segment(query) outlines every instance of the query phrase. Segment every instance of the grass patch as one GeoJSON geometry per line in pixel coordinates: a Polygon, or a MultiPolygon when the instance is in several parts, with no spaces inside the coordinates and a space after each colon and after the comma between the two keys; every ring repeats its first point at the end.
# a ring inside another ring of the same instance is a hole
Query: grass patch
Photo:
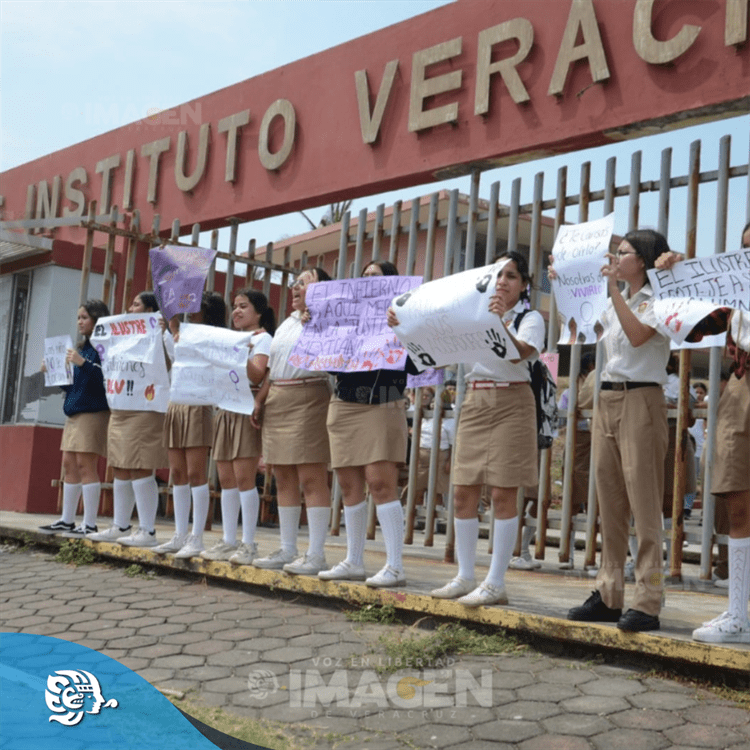
{"type": "Polygon", "coordinates": [[[388,659],[386,664],[378,667],[378,671],[382,673],[396,672],[399,668],[399,664],[417,664],[422,668],[430,668],[444,661],[446,657],[460,655],[495,655],[528,648],[514,637],[509,636],[502,630],[489,634],[485,634],[456,623],[441,624],[434,632],[424,636],[415,637],[413,629],[403,634],[390,634],[381,636],[378,640],[388,659]]]}
{"type": "Polygon", "coordinates": [[[265,720],[258,720],[239,717],[231,714],[219,707],[210,707],[197,703],[167,696],[172,703],[191,716],[221,732],[249,743],[253,743],[272,750],[302,750],[310,745],[303,744],[298,738],[292,735],[286,725],[265,720]]]}
{"type": "Polygon", "coordinates": [[[92,564],[97,561],[97,556],[91,547],[85,544],[80,540],[70,540],[63,543],[55,557],[55,561],[67,564],[72,564],[79,566],[92,564]]]}
{"type": "Polygon", "coordinates": [[[368,604],[357,609],[347,611],[344,613],[346,618],[352,622],[365,623],[372,623],[391,624],[395,622],[397,618],[396,609],[393,604],[388,603],[382,605],[372,604],[368,604]]]}
{"type": "Polygon", "coordinates": [[[139,564],[132,564],[124,569],[124,574],[129,577],[134,578],[136,577],[148,579],[156,576],[155,572],[144,568],[139,564]]]}

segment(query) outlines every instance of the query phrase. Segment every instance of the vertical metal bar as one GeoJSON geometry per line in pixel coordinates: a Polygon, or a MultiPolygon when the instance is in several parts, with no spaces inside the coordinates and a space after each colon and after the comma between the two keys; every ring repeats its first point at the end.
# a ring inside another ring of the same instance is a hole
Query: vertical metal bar
{"type": "MultiPolygon", "coordinates": [[[[540,172],[535,175],[531,222],[530,246],[529,253],[529,268],[533,278],[537,281],[540,277],[541,259],[540,244],[541,246],[541,233],[542,211],[544,177],[544,173],[540,172]]],[[[539,293],[538,288],[532,287],[530,297],[531,309],[537,310],[540,306],[539,293]]]]}
{"type": "Polygon", "coordinates": [[[661,159],[658,214],[658,231],[667,238],[668,234],[669,216],[671,193],[670,194],[672,149],[668,147],[662,151],[661,159]]]}
{"type": "Polygon", "coordinates": [[[362,266],[363,262],[364,242],[366,232],[367,216],[368,212],[366,208],[362,208],[359,213],[355,249],[355,253],[353,267],[352,278],[359,276],[363,270],[362,266]]]}
{"type": "Polygon", "coordinates": [[[478,218],[478,199],[481,173],[475,168],[471,173],[469,208],[466,245],[466,269],[477,267],[476,256],[476,237],[478,218]]]}
{"type": "Polygon", "coordinates": [[[384,214],[385,204],[379,204],[376,209],[375,225],[373,230],[372,251],[372,261],[379,261],[381,254],[381,248],[384,229],[384,214]]]}
{"type": "Polygon", "coordinates": [[[285,269],[282,273],[279,308],[278,313],[278,320],[277,325],[281,323],[286,317],[286,312],[288,303],[289,289],[289,273],[288,269],[291,267],[291,246],[284,247],[284,257],[283,264],[285,269]]]}
{"type": "MultiPolygon", "coordinates": [[[[272,272],[270,268],[266,268],[264,273],[262,290],[267,299],[270,295],[271,277],[272,272]]],[[[274,246],[274,242],[268,242],[266,246],[266,261],[269,263],[273,263],[274,246]]]]}
{"type": "Polygon", "coordinates": [[[632,231],[638,228],[639,220],[640,198],[640,187],[641,171],[642,151],[637,151],[632,154],[631,161],[631,172],[629,190],[628,225],[628,231],[632,231]]]}
{"type": "Polygon", "coordinates": [[[433,193],[430,200],[426,239],[425,256],[425,263],[423,277],[424,282],[432,281],[434,270],[433,272],[437,226],[437,222],[439,193],[433,193]]]}
{"type": "MultiPolygon", "coordinates": [[[[212,292],[215,290],[216,259],[215,258],[209,269],[206,286],[207,291],[212,292]]],[[[218,250],[219,234],[218,228],[211,231],[210,245],[211,249],[218,250]]],[[[254,239],[253,242],[253,256],[254,254],[254,239]]]]}
{"type": "MultiPolygon", "coordinates": [[[[82,267],[79,291],[79,308],[88,298],[88,292],[93,252],[94,231],[90,226],[87,231],[82,262],[82,267]]],[[[96,217],[96,201],[91,201],[89,205],[88,222],[93,223],[96,217]]]]}
{"type": "MultiPolygon", "coordinates": [[[[112,293],[112,281],[114,273],[114,252],[116,237],[115,233],[111,231],[108,235],[105,256],[102,299],[110,310],[114,310],[113,300],[111,299],[112,293]]],[[[113,207],[109,226],[113,230],[117,227],[117,207],[113,207]]]]}
{"type": "Polygon", "coordinates": [[[230,308],[233,300],[232,295],[234,283],[234,273],[238,234],[238,221],[232,220],[230,226],[230,234],[229,247],[228,251],[230,256],[225,277],[224,301],[228,308],[230,308]]]}
{"type": "Polygon", "coordinates": [[[520,177],[513,180],[511,188],[511,198],[509,218],[508,237],[508,244],[507,242],[508,251],[516,251],[518,247],[518,229],[520,213],[521,179],[520,177]]]}
{"type": "Polygon", "coordinates": [[[458,189],[455,189],[450,192],[449,196],[448,215],[446,227],[446,234],[444,260],[443,277],[450,275],[453,265],[455,257],[459,255],[455,250],[457,227],[458,198],[459,194],[458,189]]]}
{"type": "Polygon", "coordinates": [[[423,401],[423,389],[419,386],[415,390],[414,413],[412,427],[411,446],[407,492],[407,497],[405,519],[404,544],[413,544],[413,537],[416,509],[416,482],[418,469],[423,401]]]}
{"type": "MultiPolygon", "coordinates": [[[[711,580],[711,553],[713,545],[713,539],[715,508],[715,499],[710,490],[711,486],[716,421],[720,396],[719,384],[721,367],[722,347],[712,347],[710,351],[709,371],[708,413],[706,422],[707,430],[707,437],[704,445],[705,463],[704,479],[702,489],[702,523],[701,538],[700,579],[711,580]]],[[[716,254],[725,252],[727,232],[728,198],[731,137],[727,135],[720,139],[717,184],[717,196],[714,250],[716,254]]],[[[750,202],[750,192],[747,198],[750,202]]],[[[750,181],[750,170],[748,176],[750,181]]],[[[750,203],[748,207],[750,214],[750,203]]]]}
{"type": "MultiPolygon", "coordinates": [[[[453,449],[451,457],[451,481],[449,485],[445,550],[444,557],[444,562],[453,563],[455,556],[455,530],[454,526],[455,510],[454,492],[455,490],[452,480],[456,451],[453,449]]],[[[461,363],[457,367],[456,390],[456,401],[454,407],[454,413],[457,426],[462,405],[466,393],[465,372],[465,365],[461,363]]]]}
{"type": "Polygon", "coordinates": [[[348,249],[348,240],[350,221],[350,211],[346,211],[342,219],[339,242],[339,252],[337,272],[337,279],[341,280],[345,278],[346,272],[348,249]]]}
{"type": "Polygon", "coordinates": [[[200,241],[200,224],[194,223],[192,227],[191,234],[191,245],[198,246],[200,241]]]}
{"type": "Polygon", "coordinates": [[[125,313],[128,306],[128,302],[132,296],[133,279],[135,259],[135,254],[137,243],[137,237],[140,232],[140,212],[136,209],[133,213],[130,229],[131,233],[128,239],[125,267],[125,277],[123,283],[123,293],[120,308],[120,313],[125,313]]]}
{"type": "Polygon", "coordinates": [[[420,198],[418,197],[411,201],[411,206],[406,266],[405,275],[410,276],[414,274],[419,227],[420,202],[420,198]]]}
{"type": "Polygon", "coordinates": [[[398,255],[401,230],[401,220],[402,200],[397,200],[393,207],[391,226],[391,233],[389,255],[389,261],[397,265],[398,263],[398,255]]]}
{"type": "Polygon", "coordinates": [[[444,385],[440,383],[435,390],[432,423],[432,431],[433,437],[430,456],[426,502],[425,534],[424,547],[432,547],[434,543],[434,533],[436,502],[436,486],[438,474],[440,470],[439,463],[441,434],[443,415],[442,395],[444,390],[444,385]]]}
{"type": "Polygon", "coordinates": [[[500,182],[496,181],[490,185],[490,195],[488,212],[485,257],[485,265],[489,265],[496,255],[497,235],[497,222],[500,186],[500,182]]]}
{"type": "MultiPolygon", "coordinates": [[[[150,248],[147,248],[147,257],[146,280],[144,290],[148,291],[152,291],[153,285],[151,266],[150,248]]],[[[151,232],[153,245],[159,244],[159,232],[160,216],[155,214],[152,224],[152,228],[151,232]]],[[[179,234],[179,219],[174,219],[170,241],[177,241],[179,234]]]]}

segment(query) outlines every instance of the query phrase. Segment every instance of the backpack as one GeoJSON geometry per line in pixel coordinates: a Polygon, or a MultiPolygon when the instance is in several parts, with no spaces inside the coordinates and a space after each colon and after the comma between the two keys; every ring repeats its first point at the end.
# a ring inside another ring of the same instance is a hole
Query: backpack
{"type": "MultiPolygon", "coordinates": [[[[545,449],[551,447],[558,425],[557,386],[548,368],[544,362],[538,359],[535,363],[528,363],[531,379],[531,387],[534,394],[536,405],[538,444],[538,449],[545,449]]],[[[523,311],[516,318],[514,324],[517,331],[523,317],[527,311],[523,311]]]]}

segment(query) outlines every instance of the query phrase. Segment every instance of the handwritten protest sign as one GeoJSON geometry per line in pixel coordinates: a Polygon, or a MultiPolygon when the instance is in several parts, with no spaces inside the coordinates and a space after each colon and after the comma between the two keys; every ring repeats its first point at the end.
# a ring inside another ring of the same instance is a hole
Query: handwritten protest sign
{"type": "Polygon", "coordinates": [[[436,386],[444,383],[444,369],[437,369],[429,368],[417,375],[407,374],[407,388],[413,388],[429,386],[436,386]]]}
{"type": "Polygon", "coordinates": [[[153,247],[150,251],[151,268],[154,289],[161,311],[168,320],[178,314],[199,311],[204,287],[210,266],[216,255],[216,250],[197,247],[173,246],[153,247]]]}
{"type": "Polygon", "coordinates": [[[461,363],[495,363],[499,359],[516,359],[519,355],[499,317],[488,309],[490,297],[494,294],[497,276],[506,260],[495,264],[446,277],[424,284],[413,292],[402,295],[393,301],[393,307],[400,324],[395,330],[400,340],[410,352],[413,362],[419,369],[461,363]]]}
{"type": "MultiPolygon", "coordinates": [[[[737,252],[727,253],[681,261],[668,270],[648,270],[648,275],[656,300],[654,308],[660,322],[678,344],[685,345],[685,339],[699,321],[703,319],[719,306],[750,312],[750,249],[744,249],[737,252]]],[[[703,338],[696,346],[724,345],[725,334],[703,338]]]]}
{"type": "Polygon", "coordinates": [[[161,313],[129,314],[99,318],[90,341],[101,358],[109,409],[167,412],[169,398],[169,377],[167,371],[160,324],[161,313]]]}
{"type": "Polygon", "coordinates": [[[69,385],[73,383],[73,366],[66,362],[67,350],[74,348],[70,335],[60,336],[45,338],[44,343],[44,361],[45,365],[44,382],[47,387],[54,386],[69,385]]]}
{"type": "Polygon", "coordinates": [[[607,285],[601,273],[601,267],[607,263],[606,254],[608,253],[614,226],[614,212],[600,219],[575,225],[564,225],[560,227],[552,252],[557,277],[551,281],[560,317],[560,336],[558,344],[595,343],[603,331],[597,323],[607,304],[607,285]]]}
{"type": "Polygon", "coordinates": [[[306,303],[311,315],[289,359],[289,364],[306,370],[344,372],[384,369],[396,370],[404,368],[407,354],[393,330],[388,327],[386,320],[387,310],[394,298],[409,293],[421,283],[422,277],[374,276],[356,279],[323,282],[309,285],[306,295],[306,303]]]}
{"type": "Polygon", "coordinates": [[[181,324],[179,340],[175,346],[175,359],[172,365],[170,399],[174,403],[194,405],[215,405],[226,410],[249,415],[253,412],[254,402],[246,369],[252,332],[240,332],[203,325],[181,324]]]}
{"type": "Polygon", "coordinates": [[[546,352],[539,355],[539,359],[546,365],[555,383],[558,383],[559,360],[559,353],[546,352]]]}

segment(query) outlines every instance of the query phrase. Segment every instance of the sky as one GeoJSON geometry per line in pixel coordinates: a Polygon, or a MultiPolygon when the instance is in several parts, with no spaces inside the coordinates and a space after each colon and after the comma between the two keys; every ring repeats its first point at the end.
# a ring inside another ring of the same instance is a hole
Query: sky
{"type": "MultiPolygon", "coordinates": [[[[179,0],[101,0],[97,2],[30,0],[0,0],[0,172],[141,118],[156,110],[166,109],[443,5],[451,0],[227,0],[186,2],[179,0]]],[[[488,198],[491,182],[501,181],[500,202],[509,203],[512,180],[522,177],[522,203],[531,201],[535,173],[545,172],[545,198],[552,198],[560,165],[568,164],[568,188],[578,184],[581,162],[592,161],[592,189],[601,189],[606,159],[617,155],[617,184],[628,184],[632,152],[643,150],[643,179],[657,179],[662,148],[672,147],[673,175],[686,173],[691,141],[702,140],[701,171],[716,169],[719,137],[729,134],[732,138],[731,165],[747,164],[750,147],[750,117],[746,116],[487,172],[481,176],[480,197],[488,198]]],[[[298,213],[254,222],[240,229],[240,247],[252,237],[260,244],[309,230],[308,222],[298,213]]],[[[374,211],[375,206],[455,187],[468,194],[468,177],[356,200],[351,208],[354,217],[362,207],[374,211]]],[[[713,253],[715,190],[702,187],[698,237],[698,255],[713,253]]],[[[729,245],[748,218],[748,179],[730,181],[729,245]]],[[[676,191],[672,199],[669,240],[675,250],[685,249],[685,191],[676,191]]],[[[615,231],[621,235],[627,228],[627,201],[623,198],[616,203],[615,231]]],[[[641,225],[656,226],[655,200],[643,199],[641,225]]],[[[327,207],[311,208],[306,212],[317,223],[327,207]]],[[[576,220],[576,211],[569,208],[567,220],[576,220]]]]}

